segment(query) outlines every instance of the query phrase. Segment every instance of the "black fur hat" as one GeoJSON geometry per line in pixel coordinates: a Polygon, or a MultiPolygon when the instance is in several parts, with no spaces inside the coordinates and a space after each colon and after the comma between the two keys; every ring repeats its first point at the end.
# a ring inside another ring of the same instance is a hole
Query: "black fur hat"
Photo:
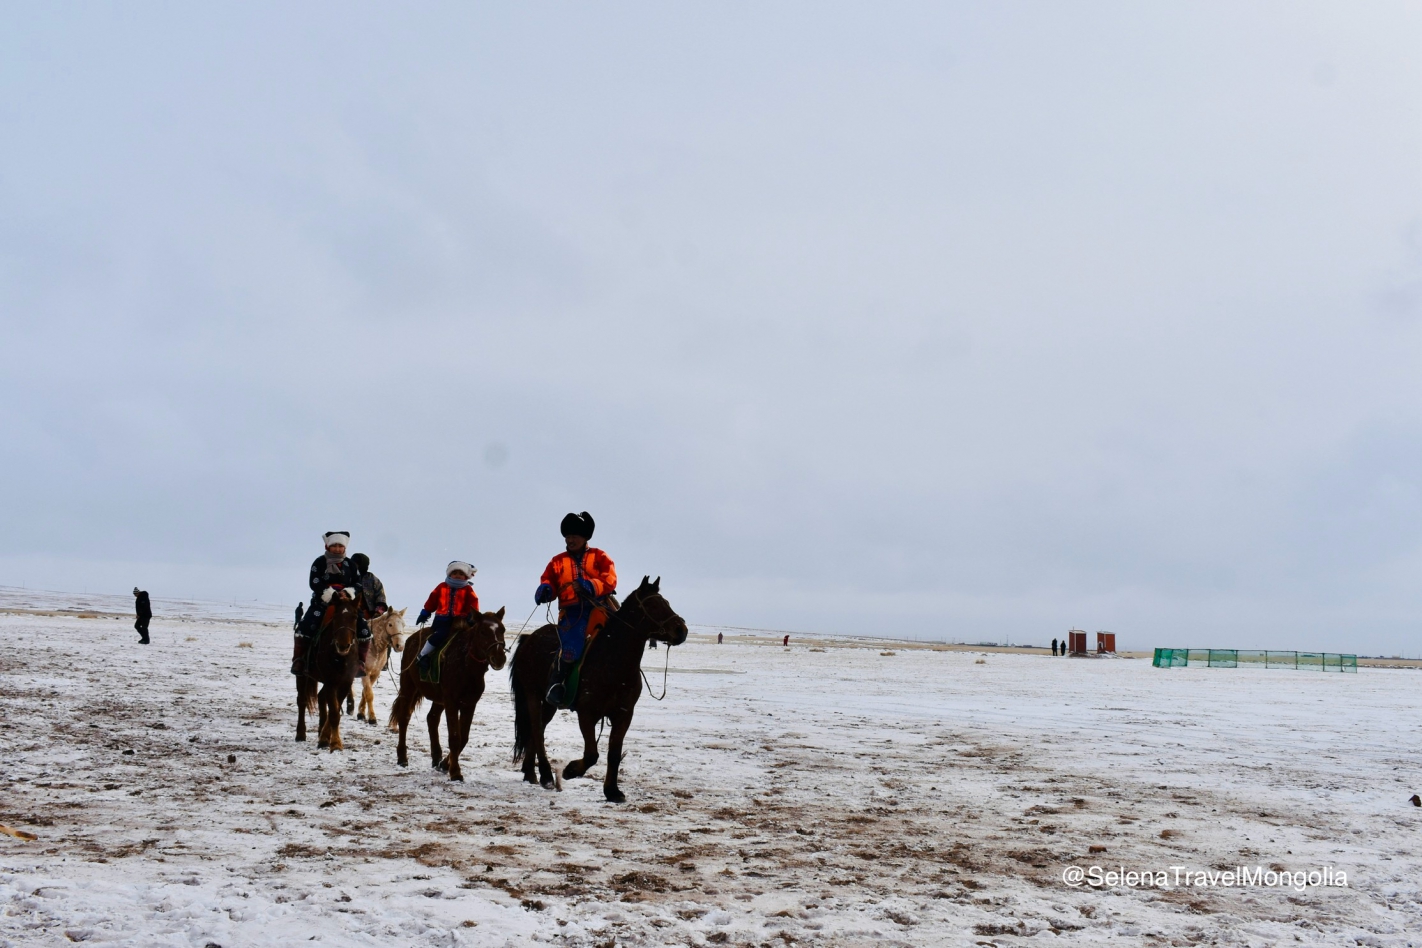
{"type": "Polygon", "coordinates": [[[568,513],[562,520],[560,527],[561,534],[565,537],[576,535],[588,540],[592,538],[595,527],[594,519],[585,511],[580,514],[568,513]]]}
{"type": "Polygon", "coordinates": [[[362,572],[369,570],[370,562],[369,557],[363,553],[355,553],[350,558],[351,562],[362,572]]]}

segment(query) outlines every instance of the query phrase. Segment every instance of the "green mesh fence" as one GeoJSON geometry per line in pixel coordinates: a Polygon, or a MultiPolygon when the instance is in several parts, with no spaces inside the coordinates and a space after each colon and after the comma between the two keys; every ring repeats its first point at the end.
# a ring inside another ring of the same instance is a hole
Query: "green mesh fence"
{"type": "Polygon", "coordinates": [[[1191,666],[1235,668],[1240,667],[1286,668],[1357,673],[1357,656],[1349,654],[1261,650],[1155,648],[1153,662],[1154,667],[1182,667],[1191,666]]]}

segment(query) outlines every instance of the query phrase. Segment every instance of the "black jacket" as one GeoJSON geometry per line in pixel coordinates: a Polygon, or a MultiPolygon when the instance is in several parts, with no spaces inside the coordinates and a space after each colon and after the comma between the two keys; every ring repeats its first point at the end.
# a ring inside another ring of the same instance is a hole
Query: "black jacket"
{"type": "Polygon", "coordinates": [[[309,578],[309,585],[314,595],[318,596],[333,584],[349,588],[358,587],[360,580],[359,572],[349,558],[344,558],[340,561],[337,573],[327,572],[327,558],[323,555],[316,558],[311,567],[309,578]]]}
{"type": "Polygon", "coordinates": [[[366,615],[373,616],[378,615],[380,607],[388,607],[385,590],[382,582],[373,573],[367,572],[360,577],[360,592],[362,607],[366,615]]]}
{"type": "Polygon", "coordinates": [[[136,597],[136,614],[138,619],[151,619],[152,615],[150,600],[149,595],[146,591],[140,591],[136,597]]]}

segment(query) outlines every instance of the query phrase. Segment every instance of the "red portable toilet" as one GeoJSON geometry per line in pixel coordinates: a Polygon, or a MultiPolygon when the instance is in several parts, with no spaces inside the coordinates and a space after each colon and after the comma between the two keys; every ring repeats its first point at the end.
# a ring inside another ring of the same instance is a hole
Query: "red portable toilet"
{"type": "Polygon", "coordinates": [[[1074,655],[1087,655],[1087,633],[1083,630],[1072,629],[1068,631],[1069,654],[1074,655]]]}
{"type": "Polygon", "coordinates": [[[1116,649],[1115,642],[1115,635],[1112,633],[1101,631],[1096,632],[1097,640],[1097,649],[1098,653],[1115,653],[1116,649]]]}

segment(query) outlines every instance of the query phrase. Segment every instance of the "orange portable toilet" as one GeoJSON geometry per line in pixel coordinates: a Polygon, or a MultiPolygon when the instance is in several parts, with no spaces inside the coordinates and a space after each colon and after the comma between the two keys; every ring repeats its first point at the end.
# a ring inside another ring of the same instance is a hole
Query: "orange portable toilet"
{"type": "Polygon", "coordinates": [[[1116,649],[1115,642],[1115,634],[1102,631],[1097,631],[1097,649],[1098,653],[1115,653],[1116,649]]]}
{"type": "Polygon", "coordinates": [[[1070,655],[1087,655],[1086,631],[1073,629],[1068,631],[1069,649],[1070,655]]]}

